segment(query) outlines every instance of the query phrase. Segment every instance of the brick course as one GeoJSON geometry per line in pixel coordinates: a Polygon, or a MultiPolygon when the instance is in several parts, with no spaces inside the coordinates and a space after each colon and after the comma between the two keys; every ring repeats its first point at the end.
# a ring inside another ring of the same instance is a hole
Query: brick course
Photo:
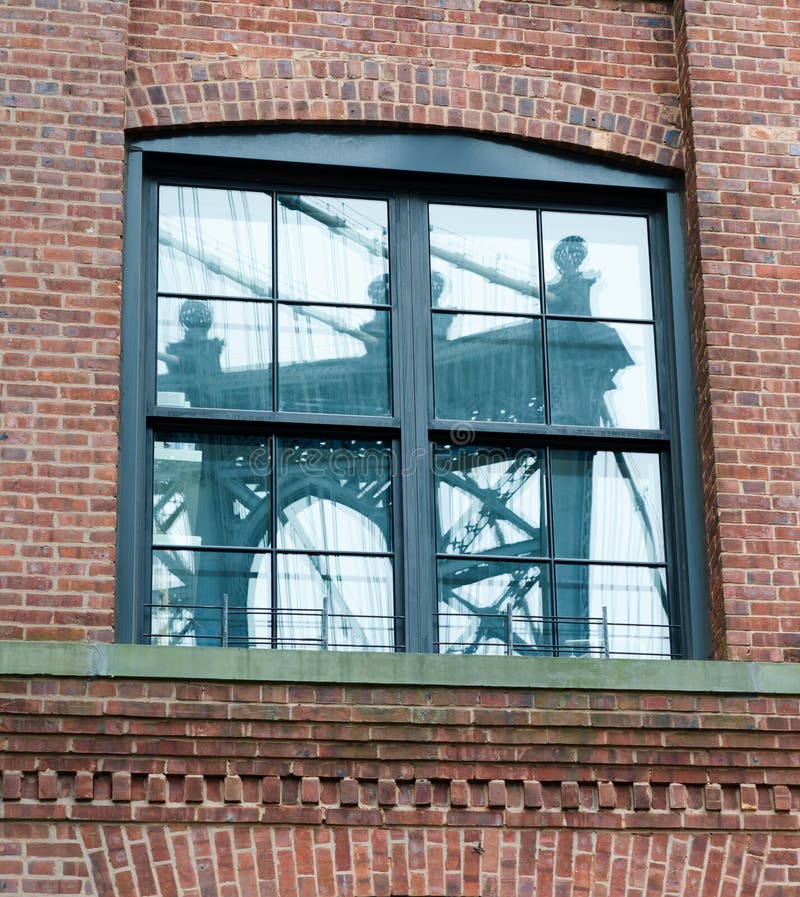
{"type": "Polygon", "coordinates": [[[411,895],[572,894],[641,895],[644,880],[648,894],[763,894],[794,893],[800,823],[800,773],[796,764],[800,711],[795,698],[551,691],[228,684],[193,686],[136,680],[7,679],[0,683],[2,755],[0,759],[0,885],[10,888],[21,882],[47,890],[54,881],[67,882],[75,894],[191,894],[200,875],[211,893],[247,894],[254,883],[276,897],[302,893],[411,895]],[[30,702],[37,701],[42,713],[32,716],[30,702]]]}

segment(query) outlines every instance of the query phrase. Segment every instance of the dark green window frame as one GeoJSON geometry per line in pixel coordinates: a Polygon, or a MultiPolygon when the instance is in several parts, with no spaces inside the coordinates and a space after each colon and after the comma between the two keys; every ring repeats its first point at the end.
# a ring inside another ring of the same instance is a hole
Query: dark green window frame
{"type": "MultiPolygon", "coordinates": [[[[393,496],[395,620],[394,648],[414,652],[437,651],[434,483],[430,463],[431,444],[450,444],[466,423],[473,447],[535,449],[549,460],[552,453],[656,451],[660,454],[666,552],[663,565],[669,583],[672,656],[704,657],[708,652],[708,624],[692,378],[692,360],[683,258],[681,182],[675,177],[621,169],[608,164],[505,143],[454,135],[392,132],[276,131],[156,137],[129,146],[125,235],[122,427],[119,508],[117,640],[145,641],[144,611],[150,589],[151,506],[153,439],[166,432],[265,434],[273,441],[289,437],[382,439],[395,444],[393,496]],[[391,233],[393,412],[386,417],[219,410],[201,412],[156,406],[153,357],[155,334],[156,191],[158,183],[387,198],[391,233]],[[425,227],[427,202],[515,208],[645,216],[648,221],[660,411],[660,427],[640,431],[570,425],[432,418],[431,285],[425,227]],[[422,450],[426,450],[426,476],[398,476],[415,468],[422,450]],[[413,302],[397,303],[400,294],[415,297],[413,302]]],[[[514,622],[497,620],[513,638],[514,622]]],[[[552,544],[546,553],[551,568],[556,562],[552,544]]],[[[552,489],[551,477],[542,477],[543,489],[552,489]]]]}

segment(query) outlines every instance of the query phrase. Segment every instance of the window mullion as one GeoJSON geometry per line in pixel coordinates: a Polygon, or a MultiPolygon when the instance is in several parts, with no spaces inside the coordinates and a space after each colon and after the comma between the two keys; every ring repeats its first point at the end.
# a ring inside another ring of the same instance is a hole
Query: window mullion
{"type": "Polygon", "coordinates": [[[430,355],[429,272],[427,258],[427,208],[424,201],[412,194],[398,198],[395,244],[397,262],[395,266],[399,340],[399,368],[396,375],[401,378],[401,479],[403,490],[403,534],[405,582],[406,649],[412,652],[429,652],[434,650],[435,577],[432,478],[428,426],[430,415],[430,389],[432,361],[430,355]]]}

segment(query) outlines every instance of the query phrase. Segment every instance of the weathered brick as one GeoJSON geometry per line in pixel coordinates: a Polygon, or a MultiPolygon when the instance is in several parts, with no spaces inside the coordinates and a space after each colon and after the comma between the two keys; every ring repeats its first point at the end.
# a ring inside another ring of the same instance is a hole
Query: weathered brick
{"type": "Polygon", "coordinates": [[[202,803],[205,798],[205,780],[203,775],[191,774],[184,777],[184,801],[187,803],[202,803]]]}

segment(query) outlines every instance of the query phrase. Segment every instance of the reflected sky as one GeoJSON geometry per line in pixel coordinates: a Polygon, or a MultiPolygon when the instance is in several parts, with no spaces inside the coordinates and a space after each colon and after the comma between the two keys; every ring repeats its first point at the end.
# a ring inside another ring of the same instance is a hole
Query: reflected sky
{"type": "Polygon", "coordinates": [[[430,205],[429,210],[433,305],[437,307],[498,312],[535,313],[539,311],[536,215],[534,211],[447,205],[430,205]]]}
{"type": "Polygon", "coordinates": [[[599,317],[631,319],[651,319],[652,311],[647,221],[645,217],[562,212],[543,212],[542,219],[547,307],[548,313],[583,314],[599,317]],[[578,275],[591,283],[591,296],[587,307],[579,307],[565,294],[571,291],[570,279],[578,275]],[[562,241],[576,238],[582,241],[580,263],[574,269],[556,249],[562,241]]]}
{"type": "Polygon", "coordinates": [[[188,187],[162,186],[159,191],[159,243],[158,288],[160,292],[187,294],[235,296],[270,296],[272,292],[271,251],[271,197],[258,192],[188,187]]]}

